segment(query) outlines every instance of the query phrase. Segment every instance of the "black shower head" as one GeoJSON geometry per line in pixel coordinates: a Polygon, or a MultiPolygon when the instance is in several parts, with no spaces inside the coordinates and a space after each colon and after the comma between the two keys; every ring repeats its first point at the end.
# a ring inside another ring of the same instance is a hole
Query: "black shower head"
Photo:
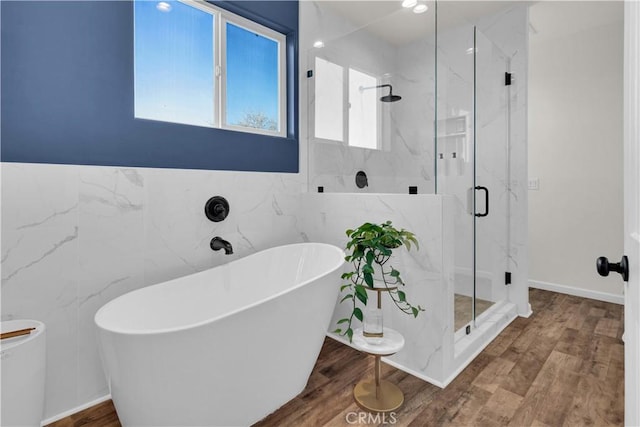
{"type": "Polygon", "coordinates": [[[389,94],[380,98],[380,101],[385,102],[394,102],[398,101],[402,99],[401,96],[395,95],[393,95],[392,90],[392,86],[389,84],[386,84],[378,86],[380,88],[385,87],[389,87],[389,94]]]}
{"type": "Polygon", "coordinates": [[[381,97],[380,100],[380,101],[385,102],[394,102],[398,101],[402,99],[402,97],[397,95],[393,95],[391,92],[389,95],[381,97]]]}

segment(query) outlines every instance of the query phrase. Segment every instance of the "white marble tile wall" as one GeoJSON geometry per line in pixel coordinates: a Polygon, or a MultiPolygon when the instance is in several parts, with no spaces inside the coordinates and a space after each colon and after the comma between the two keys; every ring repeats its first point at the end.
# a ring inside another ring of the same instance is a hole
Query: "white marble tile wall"
{"type": "Polygon", "coordinates": [[[241,173],[209,171],[2,163],[2,319],[31,318],[43,321],[47,326],[47,371],[45,419],[87,403],[108,393],[98,354],[93,317],[98,308],[110,300],[129,291],[215,266],[271,246],[308,240],[299,225],[300,193],[307,186],[301,174],[241,173]],[[225,196],[231,205],[229,218],[219,223],[210,222],[204,215],[204,203],[213,195],[225,196]],[[217,234],[234,244],[234,255],[228,256],[209,248],[209,240],[217,234]]]}
{"type": "MultiPolygon", "coordinates": [[[[434,195],[362,194],[334,193],[315,194],[311,193],[301,196],[307,212],[304,218],[304,227],[310,240],[329,243],[344,247],[347,240],[345,229],[357,227],[365,222],[380,222],[391,220],[395,226],[407,229],[415,233],[420,245],[419,251],[400,251],[394,258],[406,284],[407,299],[427,309],[416,318],[406,315],[395,309],[390,300],[383,301],[385,325],[397,330],[404,335],[406,343],[403,350],[391,358],[402,369],[418,374],[436,384],[440,384],[449,374],[445,370],[445,362],[452,358],[453,350],[453,281],[453,259],[452,246],[446,241],[452,239],[444,233],[452,232],[450,212],[450,198],[434,195]]],[[[350,313],[350,305],[345,303],[337,304],[330,330],[335,329],[336,321],[350,313]]]]}
{"type": "Polygon", "coordinates": [[[79,249],[79,174],[77,168],[48,165],[15,165],[2,165],[2,320],[31,318],[45,322],[47,329],[47,385],[45,414],[51,415],[75,406],[77,400],[79,359],[79,344],[80,325],[78,321],[79,249]]]}
{"type": "Polygon", "coordinates": [[[396,168],[402,171],[396,178],[396,192],[405,192],[409,186],[417,186],[420,194],[435,194],[435,165],[434,161],[435,145],[435,132],[434,125],[436,116],[435,107],[435,38],[433,33],[423,38],[398,48],[397,53],[396,79],[397,85],[393,89],[404,98],[394,104],[391,129],[395,134],[393,152],[396,157],[396,168]]]}
{"type": "MultiPolygon", "coordinates": [[[[108,393],[97,349],[97,343],[93,316],[100,307],[113,298],[145,285],[144,268],[144,192],[145,178],[143,170],[77,166],[76,170],[78,182],[78,210],[77,214],[78,242],[78,265],[68,264],[59,267],[72,271],[77,269],[77,306],[72,305],[69,309],[76,309],[78,322],[78,347],[77,388],[76,392],[79,404],[108,393]]],[[[3,182],[3,198],[5,190],[11,192],[12,187],[19,184],[22,175],[12,175],[12,165],[7,165],[3,168],[7,178],[3,182]]],[[[20,173],[47,174],[29,165],[24,165],[20,173]]],[[[47,342],[49,348],[64,345],[64,340],[58,342],[47,342]]],[[[59,166],[58,168],[74,168],[70,166],[59,166]]],[[[3,306],[3,316],[8,313],[3,306]]],[[[57,369],[49,365],[51,371],[57,369]]],[[[34,194],[34,198],[43,196],[34,194]]]]}

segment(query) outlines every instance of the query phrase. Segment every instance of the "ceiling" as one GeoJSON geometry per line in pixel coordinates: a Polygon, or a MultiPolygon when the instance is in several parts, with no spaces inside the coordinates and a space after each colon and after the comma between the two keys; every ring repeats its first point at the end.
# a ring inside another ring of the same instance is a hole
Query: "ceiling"
{"type": "MultiPolygon", "coordinates": [[[[623,17],[623,0],[583,1],[559,1],[555,0],[537,1],[496,1],[474,0],[461,1],[453,0],[439,0],[437,5],[438,13],[438,29],[441,31],[464,24],[474,23],[483,17],[492,15],[518,4],[530,4],[530,26],[531,42],[539,42],[579,32],[585,29],[618,22],[622,25],[623,17]]],[[[432,0],[419,0],[429,6],[427,12],[420,14],[414,14],[411,9],[402,8],[400,0],[316,0],[324,6],[353,23],[356,30],[364,29],[393,45],[401,46],[426,37],[431,37],[435,32],[435,20],[436,2],[432,0]]]]}
{"type": "MultiPolygon", "coordinates": [[[[332,12],[344,17],[360,29],[364,28],[368,31],[393,45],[403,45],[422,38],[427,37],[435,32],[435,14],[436,6],[433,0],[420,2],[426,3],[429,9],[423,14],[414,14],[411,9],[402,8],[400,0],[389,1],[385,0],[319,0],[321,4],[332,10],[332,12]]],[[[525,3],[521,1],[488,1],[480,0],[458,1],[442,1],[438,2],[439,31],[466,23],[472,23],[485,16],[494,14],[518,4],[525,3]]]]}
{"type": "Polygon", "coordinates": [[[333,1],[321,0],[321,4],[328,7],[334,13],[344,17],[349,21],[353,23],[356,28],[361,29],[366,27],[367,31],[394,45],[402,45],[418,39],[434,31],[434,1],[425,2],[429,8],[425,13],[417,14],[401,6],[401,0],[391,1],[377,1],[353,0],[333,1]]]}

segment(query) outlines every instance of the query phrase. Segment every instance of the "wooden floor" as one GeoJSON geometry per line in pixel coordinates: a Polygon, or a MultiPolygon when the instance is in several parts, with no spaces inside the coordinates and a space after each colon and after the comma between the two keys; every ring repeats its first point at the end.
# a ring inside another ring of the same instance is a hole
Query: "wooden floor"
{"type": "MultiPolygon", "coordinates": [[[[361,425],[432,426],[592,426],[623,425],[624,394],[623,345],[621,341],[623,306],[538,290],[530,290],[530,300],[534,313],[529,319],[517,318],[445,389],[440,389],[398,370],[383,364],[383,377],[399,385],[405,395],[405,405],[391,418],[388,414],[383,425],[382,418],[365,420],[371,423],[358,423],[356,418],[361,411],[353,402],[352,389],[361,378],[373,374],[373,359],[330,339],[326,340],[320,356],[306,388],[300,395],[256,425],[261,427],[338,426],[361,425]]],[[[120,426],[110,401],[50,425],[55,427],[84,426],[120,426]]]]}

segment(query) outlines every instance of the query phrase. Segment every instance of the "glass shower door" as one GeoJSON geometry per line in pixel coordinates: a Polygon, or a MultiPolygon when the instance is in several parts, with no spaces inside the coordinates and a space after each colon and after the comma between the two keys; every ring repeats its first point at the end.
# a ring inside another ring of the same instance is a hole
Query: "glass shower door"
{"type": "Polygon", "coordinates": [[[475,211],[474,219],[475,225],[475,287],[474,312],[476,321],[492,304],[507,299],[507,287],[505,283],[509,262],[509,114],[509,88],[506,74],[509,70],[509,59],[489,38],[475,27],[475,79],[474,90],[475,108],[474,127],[475,211]]]}
{"type": "MultiPolygon", "coordinates": [[[[509,90],[505,80],[509,67],[508,57],[485,35],[473,25],[460,25],[439,33],[438,50],[438,88],[436,153],[437,193],[454,196],[455,247],[454,330],[469,333],[482,318],[482,314],[494,304],[507,298],[506,275],[509,258],[509,115],[509,90]]],[[[454,15],[457,6],[442,4],[444,14],[454,15]]]]}
{"type": "MultiPolygon", "coordinates": [[[[472,190],[474,186],[474,132],[473,119],[474,97],[474,57],[473,53],[474,35],[472,26],[464,25],[438,32],[437,89],[436,178],[436,193],[452,196],[454,211],[454,267],[455,271],[453,303],[454,307],[454,330],[463,329],[473,321],[474,279],[474,199],[472,190]]],[[[439,2],[438,7],[439,20],[444,16],[454,16],[458,14],[456,2],[439,2]]]]}

